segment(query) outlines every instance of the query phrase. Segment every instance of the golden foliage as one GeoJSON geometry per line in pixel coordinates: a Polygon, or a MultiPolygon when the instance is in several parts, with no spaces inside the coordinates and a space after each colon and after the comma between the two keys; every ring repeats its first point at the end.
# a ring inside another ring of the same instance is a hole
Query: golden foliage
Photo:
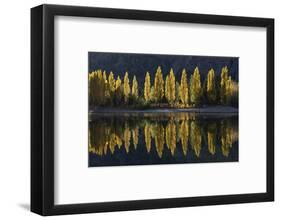
{"type": "Polygon", "coordinates": [[[149,72],[146,72],[145,80],[144,89],[144,97],[146,102],[150,101],[150,95],[151,91],[150,91],[151,89],[150,76],[149,72]]]}
{"type": "Polygon", "coordinates": [[[187,78],[187,74],[185,69],[183,69],[181,77],[180,90],[180,99],[183,105],[186,107],[188,106],[189,97],[188,86],[187,78]]]}
{"type": "Polygon", "coordinates": [[[161,101],[164,96],[164,82],[162,73],[161,68],[162,67],[158,66],[155,76],[154,81],[154,92],[153,96],[154,96],[156,101],[161,102],[161,101]]]}

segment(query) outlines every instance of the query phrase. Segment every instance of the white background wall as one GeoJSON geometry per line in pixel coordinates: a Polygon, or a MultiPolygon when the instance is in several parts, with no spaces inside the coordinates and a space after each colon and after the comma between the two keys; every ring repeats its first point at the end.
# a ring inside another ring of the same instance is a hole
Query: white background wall
{"type": "MultiPolygon", "coordinates": [[[[281,165],[281,160],[279,160],[281,139],[279,133],[281,129],[281,118],[279,113],[281,109],[281,100],[279,96],[281,90],[277,83],[281,81],[279,73],[281,68],[280,63],[276,62],[280,59],[281,16],[280,7],[277,0],[252,1],[238,0],[234,1],[216,0],[207,1],[199,0],[195,1],[179,0],[140,0],[136,1],[128,0],[111,0],[81,1],[75,0],[61,1],[39,1],[35,0],[17,1],[1,1],[0,24],[0,75],[0,132],[0,145],[1,149],[0,158],[0,219],[35,219],[40,217],[29,212],[30,178],[30,8],[37,5],[44,3],[108,7],[187,12],[199,13],[222,14],[246,16],[269,17],[275,18],[275,58],[276,112],[276,142],[275,146],[276,170],[275,174],[276,178],[276,201],[272,203],[243,204],[185,208],[106,213],[97,214],[65,216],[60,218],[78,219],[88,219],[92,218],[103,219],[144,219],[148,218],[159,219],[217,219],[272,219],[281,214],[281,192],[279,188],[281,177],[279,169],[281,165]]],[[[259,172],[257,169],[252,172],[259,172]]],[[[59,217],[51,217],[54,219],[59,217]]]]}

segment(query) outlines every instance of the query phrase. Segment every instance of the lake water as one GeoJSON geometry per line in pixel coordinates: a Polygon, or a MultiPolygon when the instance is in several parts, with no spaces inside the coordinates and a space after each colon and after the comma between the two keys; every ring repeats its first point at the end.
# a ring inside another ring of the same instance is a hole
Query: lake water
{"type": "Polygon", "coordinates": [[[238,114],[224,113],[210,114],[179,112],[175,113],[93,113],[89,115],[89,142],[88,151],[89,159],[88,161],[89,167],[106,166],[137,165],[166,164],[193,163],[220,162],[231,162],[238,161],[238,114]]]}

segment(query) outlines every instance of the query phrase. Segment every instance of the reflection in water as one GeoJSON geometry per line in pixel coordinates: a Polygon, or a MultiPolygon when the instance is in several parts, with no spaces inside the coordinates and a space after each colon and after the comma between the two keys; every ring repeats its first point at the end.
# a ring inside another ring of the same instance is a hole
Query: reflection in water
{"type": "Polygon", "coordinates": [[[238,115],[203,115],[180,112],[182,113],[167,113],[155,114],[151,113],[133,114],[107,114],[97,113],[90,115],[89,130],[89,166],[103,166],[126,165],[151,164],[187,163],[198,162],[209,162],[238,161],[238,115]]]}

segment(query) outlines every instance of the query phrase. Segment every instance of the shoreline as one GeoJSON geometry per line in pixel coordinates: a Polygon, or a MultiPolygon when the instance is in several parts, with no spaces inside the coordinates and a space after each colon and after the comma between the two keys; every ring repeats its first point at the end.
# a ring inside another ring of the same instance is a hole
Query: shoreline
{"type": "Polygon", "coordinates": [[[103,113],[101,114],[111,113],[109,114],[116,113],[166,113],[186,113],[184,112],[191,113],[210,113],[217,114],[221,113],[226,114],[230,113],[231,114],[238,114],[238,108],[231,107],[227,106],[213,106],[211,107],[204,107],[198,108],[200,107],[180,108],[162,108],[142,109],[129,109],[121,108],[123,109],[113,108],[103,108],[89,109],[89,113],[92,114],[96,114],[103,113]]]}

